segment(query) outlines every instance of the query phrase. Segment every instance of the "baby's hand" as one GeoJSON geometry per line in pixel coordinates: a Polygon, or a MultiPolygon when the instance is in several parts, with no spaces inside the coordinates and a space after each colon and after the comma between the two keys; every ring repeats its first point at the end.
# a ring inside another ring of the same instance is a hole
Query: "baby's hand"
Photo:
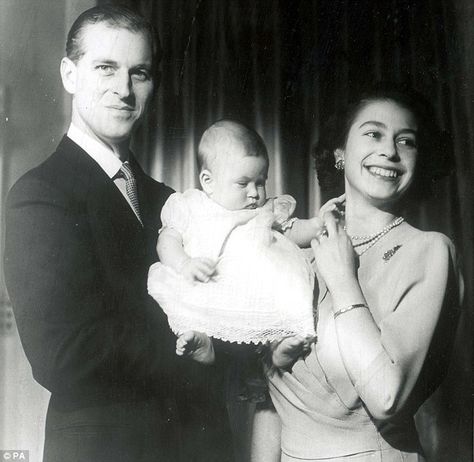
{"type": "Polygon", "coordinates": [[[205,333],[194,331],[187,331],[179,336],[176,343],[176,355],[187,357],[203,364],[210,364],[214,363],[215,357],[214,349],[212,341],[205,333]]]}
{"type": "Polygon", "coordinates": [[[210,259],[206,258],[188,258],[182,265],[180,269],[180,274],[188,280],[191,281],[208,282],[211,277],[215,272],[216,268],[216,263],[210,259]]]}
{"type": "Polygon", "coordinates": [[[291,337],[286,337],[278,343],[272,345],[272,361],[274,366],[283,369],[290,369],[299,357],[305,356],[310,351],[311,345],[316,338],[313,337],[289,336],[291,337]]]}
{"type": "Polygon", "coordinates": [[[296,207],[296,200],[292,196],[288,195],[281,195],[274,198],[272,202],[273,206],[273,211],[275,218],[276,223],[281,224],[290,219],[294,212],[296,207]]]}

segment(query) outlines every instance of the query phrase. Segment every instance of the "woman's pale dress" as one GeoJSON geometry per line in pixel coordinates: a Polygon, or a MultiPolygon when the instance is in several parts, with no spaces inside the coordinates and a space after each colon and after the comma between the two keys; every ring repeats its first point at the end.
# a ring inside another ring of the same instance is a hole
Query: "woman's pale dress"
{"type": "Polygon", "coordinates": [[[439,383],[446,370],[459,312],[459,282],[453,245],[445,235],[432,232],[422,232],[403,222],[360,257],[358,272],[359,282],[373,317],[381,332],[381,346],[378,354],[357,383],[352,383],[346,371],[338,347],[331,297],[323,282],[319,279],[317,342],[308,356],[295,364],[291,372],[270,375],[270,394],[282,421],[282,448],[284,461],[320,460],[395,461],[417,461],[420,449],[413,416],[418,407],[439,383]],[[393,386],[394,376],[400,381],[393,386]]]}

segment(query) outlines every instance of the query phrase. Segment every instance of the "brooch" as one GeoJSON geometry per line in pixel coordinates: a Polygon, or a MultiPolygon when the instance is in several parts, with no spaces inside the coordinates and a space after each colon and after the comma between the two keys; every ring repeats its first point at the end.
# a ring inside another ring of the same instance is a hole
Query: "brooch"
{"type": "Polygon", "coordinates": [[[391,257],[401,248],[401,245],[396,245],[396,246],[384,253],[383,257],[383,261],[388,262],[391,257]]]}

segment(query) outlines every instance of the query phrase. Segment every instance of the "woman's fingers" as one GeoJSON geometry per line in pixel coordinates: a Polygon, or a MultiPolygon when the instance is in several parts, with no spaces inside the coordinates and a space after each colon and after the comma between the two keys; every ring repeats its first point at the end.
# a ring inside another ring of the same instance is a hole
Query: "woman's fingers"
{"type": "Polygon", "coordinates": [[[324,204],[321,208],[318,216],[322,218],[324,225],[322,229],[315,237],[319,242],[324,238],[337,234],[339,227],[339,219],[344,216],[344,212],[345,194],[341,195],[341,196],[331,199],[324,204]]]}
{"type": "Polygon", "coordinates": [[[332,209],[335,207],[341,207],[345,202],[345,194],[341,194],[343,195],[333,198],[327,201],[321,208],[321,210],[325,209],[327,208],[332,209]]]}
{"type": "Polygon", "coordinates": [[[342,211],[343,213],[343,206],[345,202],[345,193],[340,196],[329,200],[320,208],[319,215],[319,216],[323,216],[326,212],[338,212],[340,215],[342,211]]]}
{"type": "Polygon", "coordinates": [[[324,217],[325,226],[327,230],[328,234],[328,237],[331,237],[337,234],[338,230],[338,223],[336,219],[332,213],[326,212],[328,213],[325,213],[323,219],[324,217]]]}

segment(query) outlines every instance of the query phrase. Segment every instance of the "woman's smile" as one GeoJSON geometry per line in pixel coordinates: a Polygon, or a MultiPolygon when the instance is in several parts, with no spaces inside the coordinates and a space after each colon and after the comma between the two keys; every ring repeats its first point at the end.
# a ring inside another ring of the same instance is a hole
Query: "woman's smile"
{"type": "Polygon", "coordinates": [[[404,172],[399,168],[382,166],[380,165],[364,165],[363,168],[368,172],[370,176],[375,178],[379,180],[391,182],[399,181],[402,177],[404,172]]]}
{"type": "Polygon", "coordinates": [[[369,167],[365,167],[369,172],[372,175],[378,178],[381,178],[385,180],[393,180],[399,178],[402,173],[398,170],[389,168],[374,166],[367,166],[369,167]]]}

